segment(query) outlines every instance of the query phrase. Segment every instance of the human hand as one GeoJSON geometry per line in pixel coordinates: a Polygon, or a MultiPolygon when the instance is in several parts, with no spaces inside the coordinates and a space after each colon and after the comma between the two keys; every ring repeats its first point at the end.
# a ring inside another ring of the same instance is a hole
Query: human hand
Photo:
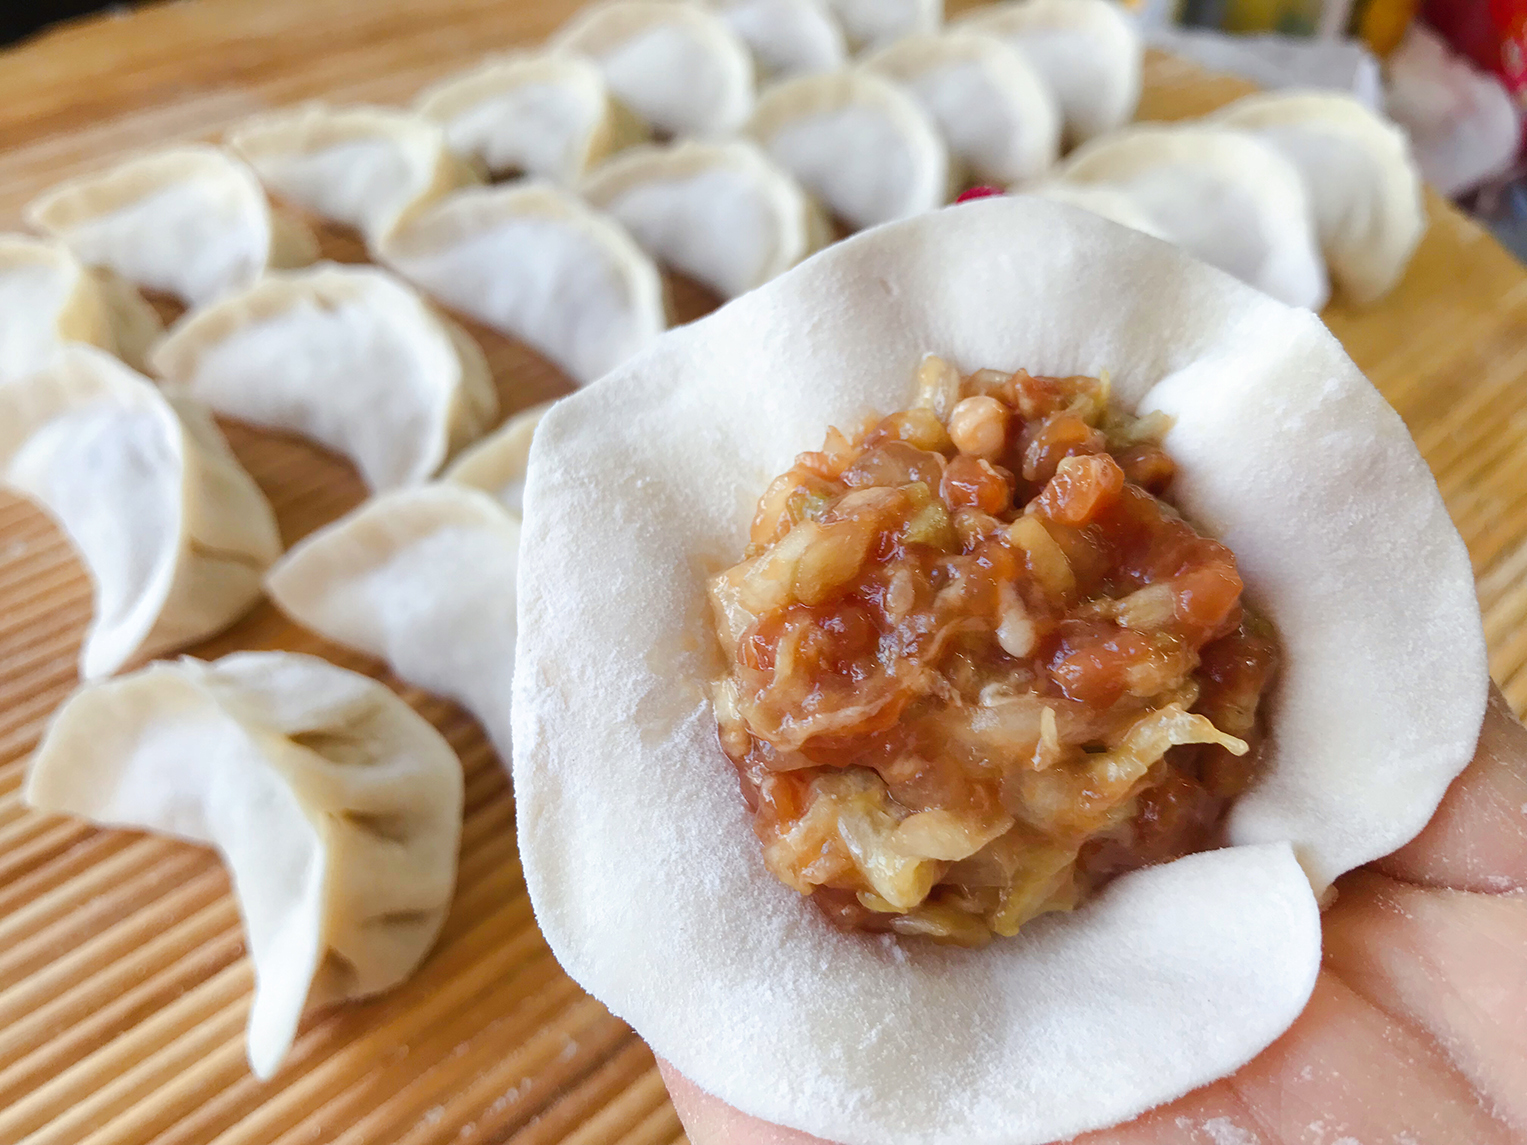
{"type": "MultiPolygon", "coordinates": [[[[1524,1145],[1527,1141],[1527,730],[1515,720],[1500,693],[1493,689],[1478,748],[1420,837],[1398,851],[1339,879],[1337,903],[1323,915],[1323,968],[1306,1010],[1286,1033],[1243,1069],[1125,1124],[1077,1139],[1078,1145],[1524,1145]]],[[[662,1061],[659,1065],[692,1145],[829,1145],[819,1139],[752,1119],[702,1092],[662,1061]]]]}

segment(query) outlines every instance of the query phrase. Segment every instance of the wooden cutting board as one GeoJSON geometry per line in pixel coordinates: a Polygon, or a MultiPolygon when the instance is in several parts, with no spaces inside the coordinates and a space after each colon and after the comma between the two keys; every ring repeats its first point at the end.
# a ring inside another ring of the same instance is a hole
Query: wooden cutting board
{"type": "MultiPolygon", "coordinates": [[[[234,905],[217,859],[194,847],[30,813],[18,798],[24,763],[51,712],[75,685],[77,648],[91,607],[87,581],[61,534],[30,505],[0,493],[0,1145],[197,1145],[425,1145],[431,1143],[542,1145],[669,1145],[683,1136],[645,1045],[561,973],[536,930],[515,857],[512,800],[502,771],[475,723],[450,705],[401,685],[377,666],[287,625],[268,604],[193,653],[207,658],[245,647],[314,651],[387,680],[442,730],[461,754],[468,776],[459,895],[438,947],[412,981],[386,997],[310,1019],[277,1079],[262,1085],[246,1069],[242,1040],[251,982],[234,905]]],[[[229,120],[305,97],[403,102],[425,82],[494,51],[537,42],[571,13],[576,0],[185,0],[74,26],[0,56],[0,228],[18,227],[20,206],[50,183],[143,145],[212,134],[229,120]]],[[[1326,320],[1414,431],[1473,554],[1496,677],[1519,712],[1527,702],[1527,273],[1483,232],[1433,196],[1431,229],[1402,286],[1381,305],[1361,313],[1333,306],[1326,320]]],[[[348,465],[301,442],[228,426],[233,447],[273,502],[288,544],[358,504],[364,492],[348,465]]],[[[1245,91],[1245,85],[1160,56],[1149,60],[1142,118],[1179,118],[1204,112],[1245,91]]],[[[564,391],[565,379],[522,347],[480,329],[508,412],[564,391]]],[[[702,292],[679,283],[680,312],[692,318],[712,305],[702,292]]],[[[326,235],[330,257],[359,258],[353,242],[326,235]]]]}

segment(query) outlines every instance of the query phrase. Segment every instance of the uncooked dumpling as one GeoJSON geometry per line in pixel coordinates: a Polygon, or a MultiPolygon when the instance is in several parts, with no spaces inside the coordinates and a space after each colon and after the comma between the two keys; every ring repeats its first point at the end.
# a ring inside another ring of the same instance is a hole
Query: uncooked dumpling
{"type": "Polygon", "coordinates": [[[570,186],[611,153],[649,137],[648,127],[610,93],[600,69],[588,60],[568,54],[538,54],[490,60],[479,68],[451,77],[421,93],[415,104],[419,113],[441,125],[451,149],[459,156],[478,162],[496,179],[526,174],[570,186]]]}
{"type": "Polygon", "coordinates": [[[752,142],[738,140],[723,144],[686,143],[630,149],[596,170],[579,190],[590,203],[614,216],[651,256],[708,286],[723,298],[732,298],[777,275],[831,240],[830,225],[820,208],[795,179],[752,142]]]}
{"type": "Polygon", "coordinates": [[[1269,145],[1239,131],[1199,126],[1138,125],[1094,141],[1067,158],[1054,174],[1064,182],[1105,186],[1125,193],[1151,222],[1158,235],[1291,306],[1319,309],[1328,298],[1328,281],[1315,234],[1304,186],[1297,168],[1269,145]]]}
{"type": "Polygon", "coordinates": [[[481,181],[475,172],[448,148],[444,131],[437,123],[406,111],[361,105],[335,106],[314,102],[249,118],[228,132],[228,144],[252,166],[265,186],[285,200],[321,218],[353,228],[373,247],[403,221],[454,188],[481,181]]]}
{"type": "Polygon", "coordinates": [[[461,484],[444,482],[383,494],[301,541],[268,575],[267,590],[279,607],[296,622],[328,639],[382,659],[405,681],[459,702],[481,721],[504,762],[510,758],[509,711],[514,658],[519,520],[489,495],[461,484]]]}
{"type": "Polygon", "coordinates": [[[1107,184],[1097,183],[1074,183],[1056,180],[1048,180],[1025,188],[1023,193],[1074,206],[1145,234],[1171,241],[1152,218],[1148,216],[1129,194],[1107,184]]]}
{"type": "Polygon", "coordinates": [[[517,521],[522,519],[524,482],[533,435],[541,419],[553,403],[545,402],[521,411],[492,433],[463,452],[446,471],[441,480],[474,488],[489,494],[517,521]]]}
{"type": "Polygon", "coordinates": [[[306,435],[352,459],[369,487],[377,491],[423,482],[459,447],[478,437],[496,418],[497,400],[485,358],[473,339],[391,274],[374,268],[326,265],[307,271],[268,275],[253,287],[186,316],[153,352],[153,364],[169,390],[203,403],[223,415],[262,426],[306,435]]]}
{"type": "Polygon", "coordinates": [[[720,137],[737,131],[753,107],[755,78],[752,58],[745,43],[713,10],[681,0],[606,0],[583,9],[552,40],[553,47],[587,56],[598,62],[613,93],[660,133],[669,136],[720,137]]]}
{"type": "Polygon", "coordinates": [[[657,267],[623,228],[570,194],[548,185],[530,183],[461,191],[434,205],[389,239],[380,249],[382,260],[443,303],[527,344],[546,355],[580,384],[592,381],[649,342],[668,325],[663,283],[657,267]]]}
{"type": "Polygon", "coordinates": [[[139,286],[173,295],[188,305],[198,305],[252,282],[268,269],[306,265],[317,256],[316,241],[306,227],[284,211],[273,210],[256,178],[246,166],[216,147],[189,144],[142,154],[105,171],[73,179],[46,192],[26,208],[29,223],[66,243],[84,263],[107,268],[139,286]]]}
{"type": "Polygon", "coordinates": [[[1373,302],[1398,283],[1426,227],[1420,175],[1404,130],[1380,118],[1352,96],[1337,92],[1290,91],[1252,95],[1233,103],[1214,117],[1218,122],[1256,134],[1293,162],[1303,176],[1323,252],[1336,285],[1355,303],[1373,302]]]}
{"type": "Polygon", "coordinates": [[[761,80],[833,70],[846,63],[847,50],[843,33],[837,21],[821,0],[710,0],[711,4],[750,48],[761,80]]]}
{"type": "Polygon", "coordinates": [[[0,482],[40,504],[68,534],[91,577],[95,607],[81,655],[81,675],[89,679],[111,674],[130,661],[188,645],[227,627],[258,600],[262,575],[282,550],[273,515],[262,493],[235,459],[206,411],[196,405],[165,398],[148,380],[98,349],[77,345],[63,349],[42,372],[0,387],[0,482]]]}
{"type": "Polygon", "coordinates": [[[1047,82],[1062,112],[1065,145],[1073,146],[1126,124],[1132,117],[1141,92],[1142,39],[1131,17],[1115,0],[1017,0],[979,9],[957,22],[957,26],[999,36],[1020,50],[1047,82]]]}
{"type": "Polygon", "coordinates": [[[776,85],[763,94],[746,130],[780,165],[790,172],[848,227],[859,229],[933,208],[949,199],[952,175],[948,151],[934,121],[911,96],[887,79],[862,68],[850,68],[834,73],[798,77],[776,85]]]}
{"type": "Polygon", "coordinates": [[[110,270],[86,268],[63,243],[17,234],[0,234],[0,384],[25,377],[45,367],[64,344],[78,342],[96,346],[139,368],[148,345],[162,330],[154,309],[132,287],[110,270]]]}
{"type": "Polygon", "coordinates": [[[84,686],[59,709],[29,767],[25,797],[38,810],[81,816],[102,824],[164,833],[216,848],[230,872],[254,971],[255,989],[246,1032],[247,1059],[260,1079],[270,1078],[291,1046],[303,1010],[386,991],[408,977],[433,946],[454,889],[463,800],[461,764],[439,733],[382,684],[314,657],[283,652],[243,652],[209,663],[191,659],[155,664],[129,676],[84,686]]]}
{"type": "Polygon", "coordinates": [[[998,37],[971,31],[911,34],[865,59],[865,66],[903,85],[935,119],[954,159],[962,164],[970,181],[1004,186],[1037,178],[1055,162],[1059,150],[1060,112],[1044,81],[1017,50],[998,37]]]}
{"type": "Polygon", "coordinates": [[[562,399],[539,425],[527,481],[518,586],[521,616],[513,704],[514,780],[521,859],[541,930],[566,971],[701,1088],[753,1116],[850,1145],[1036,1145],[1118,1122],[1238,1069],[1288,1028],[1305,1004],[1320,966],[1318,896],[1338,875],[1402,845],[1421,829],[1474,751],[1490,682],[1469,556],[1403,423],[1313,313],[1284,306],[1165,244],[1035,197],[996,197],[886,226],[837,244],[743,298],[666,337],[593,389],[562,399]],[[1175,462],[1174,502],[1233,550],[1249,603],[1273,624],[1283,649],[1260,782],[1230,808],[1227,847],[1123,875],[1074,912],[1037,919],[1016,938],[971,951],[839,930],[766,869],[706,692],[718,660],[706,582],[746,545],[759,491],[830,427],[907,406],[920,360],[932,351],[964,373],[985,368],[1057,376],[1110,374],[1118,408],[1172,419],[1162,446],[1175,462]]]}
{"type": "Polygon", "coordinates": [[[828,0],[829,6],[842,26],[851,49],[856,52],[882,47],[904,36],[937,29],[943,19],[943,0],[828,0]]]}

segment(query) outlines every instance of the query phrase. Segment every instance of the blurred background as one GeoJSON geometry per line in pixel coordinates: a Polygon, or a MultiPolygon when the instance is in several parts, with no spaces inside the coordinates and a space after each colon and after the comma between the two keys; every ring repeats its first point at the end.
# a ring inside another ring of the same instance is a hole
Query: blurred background
{"type": "MultiPolygon", "coordinates": [[[[1523,165],[1523,107],[1527,100],[1527,0],[1124,0],[1138,13],[1150,43],[1216,70],[1241,75],[1265,87],[1329,86],[1351,91],[1407,128],[1426,179],[1485,223],[1520,257],[1527,258],[1527,165],[1523,165]]],[[[91,11],[127,11],[134,4],[93,0],[0,0],[0,42],[13,41],[91,11]]]]}

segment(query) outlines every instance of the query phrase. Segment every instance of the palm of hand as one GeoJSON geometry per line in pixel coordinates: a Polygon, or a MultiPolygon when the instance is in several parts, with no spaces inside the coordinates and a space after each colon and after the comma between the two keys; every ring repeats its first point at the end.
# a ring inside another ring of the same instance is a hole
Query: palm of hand
{"type": "MultiPolygon", "coordinates": [[[[1078,1139],[1078,1145],[1522,1145],[1527,1142],[1527,732],[1494,693],[1476,755],[1421,836],[1401,850],[1338,881],[1338,902],[1324,915],[1324,964],[1311,1000],[1292,1028],[1244,1069],[1127,1124],[1078,1139]]],[[[665,1066],[664,1074],[693,1145],[825,1145],[817,1139],[747,1118],[701,1092],[665,1066]]]]}

